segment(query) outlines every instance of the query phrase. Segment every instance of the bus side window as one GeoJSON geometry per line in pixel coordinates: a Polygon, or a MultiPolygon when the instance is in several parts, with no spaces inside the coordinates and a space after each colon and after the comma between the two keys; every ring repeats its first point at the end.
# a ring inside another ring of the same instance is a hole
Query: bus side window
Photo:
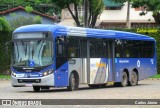
{"type": "Polygon", "coordinates": [[[77,37],[71,36],[73,37],[69,37],[68,40],[69,40],[68,43],[68,57],[71,58],[79,58],[80,56],[80,51],[79,38],[77,37]]]}
{"type": "Polygon", "coordinates": [[[65,41],[64,37],[57,37],[56,43],[57,49],[57,56],[65,57],[66,56],[65,53],[66,55],[65,51],[66,53],[66,48],[65,41]]]}
{"type": "Polygon", "coordinates": [[[63,51],[62,47],[63,48],[62,44],[58,44],[58,55],[64,54],[61,52],[63,51]]]}
{"type": "Polygon", "coordinates": [[[115,57],[120,58],[124,57],[123,56],[123,44],[122,40],[118,40],[120,39],[116,40],[115,41],[115,57]]]}
{"type": "Polygon", "coordinates": [[[67,49],[66,41],[66,37],[64,36],[60,36],[62,37],[57,37],[56,42],[56,52],[57,50],[56,54],[57,52],[56,56],[57,54],[56,59],[56,69],[57,69],[63,65],[65,62],[66,64],[67,58],[67,57],[66,53],[67,55],[66,51],[67,53],[66,47],[67,49]]]}
{"type": "Polygon", "coordinates": [[[125,53],[125,57],[130,57],[130,54],[129,50],[126,50],[125,53]]]}

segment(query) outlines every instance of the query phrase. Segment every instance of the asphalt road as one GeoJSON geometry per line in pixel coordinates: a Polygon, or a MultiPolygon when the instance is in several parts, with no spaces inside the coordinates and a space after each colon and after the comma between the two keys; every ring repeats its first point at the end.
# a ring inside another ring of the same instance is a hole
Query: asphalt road
{"type": "Polygon", "coordinates": [[[90,88],[86,85],[81,85],[78,91],[67,91],[67,89],[65,88],[50,88],[50,90],[44,90],[40,92],[34,92],[32,88],[33,87],[15,87],[17,88],[12,87],[10,81],[6,81],[0,80],[0,98],[3,99],[160,99],[160,80],[147,80],[139,81],[139,83],[137,86],[119,87],[109,86],[101,88],[90,88]]]}

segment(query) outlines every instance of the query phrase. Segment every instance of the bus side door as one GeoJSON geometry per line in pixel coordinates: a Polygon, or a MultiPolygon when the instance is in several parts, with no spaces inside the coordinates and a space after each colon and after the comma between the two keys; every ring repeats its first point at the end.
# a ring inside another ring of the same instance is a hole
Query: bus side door
{"type": "Polygon", "coordinates": [[[68,69],[67,54],[67,48],[66,41],[66,37],[62,36],[61,37],[57,37],[56,40],[56,70],[54,74],[55,78],[55,87],[57,87],[68,86],[68,69]]]}

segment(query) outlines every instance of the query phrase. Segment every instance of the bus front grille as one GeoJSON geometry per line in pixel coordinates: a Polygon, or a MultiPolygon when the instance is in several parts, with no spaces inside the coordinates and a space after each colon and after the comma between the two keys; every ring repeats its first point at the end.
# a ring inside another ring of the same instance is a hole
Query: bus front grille
{"type": "Polygon", "coordinates": [[[41,81],[41,79],[18,79],[18,83],[40,83],[41,81]]]}

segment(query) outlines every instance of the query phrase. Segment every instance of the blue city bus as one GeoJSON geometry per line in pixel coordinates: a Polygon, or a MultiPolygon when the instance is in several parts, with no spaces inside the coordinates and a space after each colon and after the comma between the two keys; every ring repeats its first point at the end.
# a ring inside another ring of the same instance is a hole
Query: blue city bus
{"type": "Polygon", "coordinates": [[[12,42],[12,59],[11,64],[12,78],[11,82],[13,87],[24,87],[29,86],[33,87],[33,90],[37,92],[43,89],[48,89],[51,87],[67,87],[67,89],[72,91],[77,90],[80,84],[88,84],[89,87],[105,86],[111,82],[114,82],[115,85],[124,87],[127,86],[133,86],[137,85],[139,80],[142,80],[149,77],[157,74],[156,59],[156,42],[154,38],[147,36],[139,34],[120,31],[110,30],[105,30],[86,28],[64,26],[56,24],[52,25],[37,24],[35,25],[30,25],[17,28],[13,33],[12,42]]]}

